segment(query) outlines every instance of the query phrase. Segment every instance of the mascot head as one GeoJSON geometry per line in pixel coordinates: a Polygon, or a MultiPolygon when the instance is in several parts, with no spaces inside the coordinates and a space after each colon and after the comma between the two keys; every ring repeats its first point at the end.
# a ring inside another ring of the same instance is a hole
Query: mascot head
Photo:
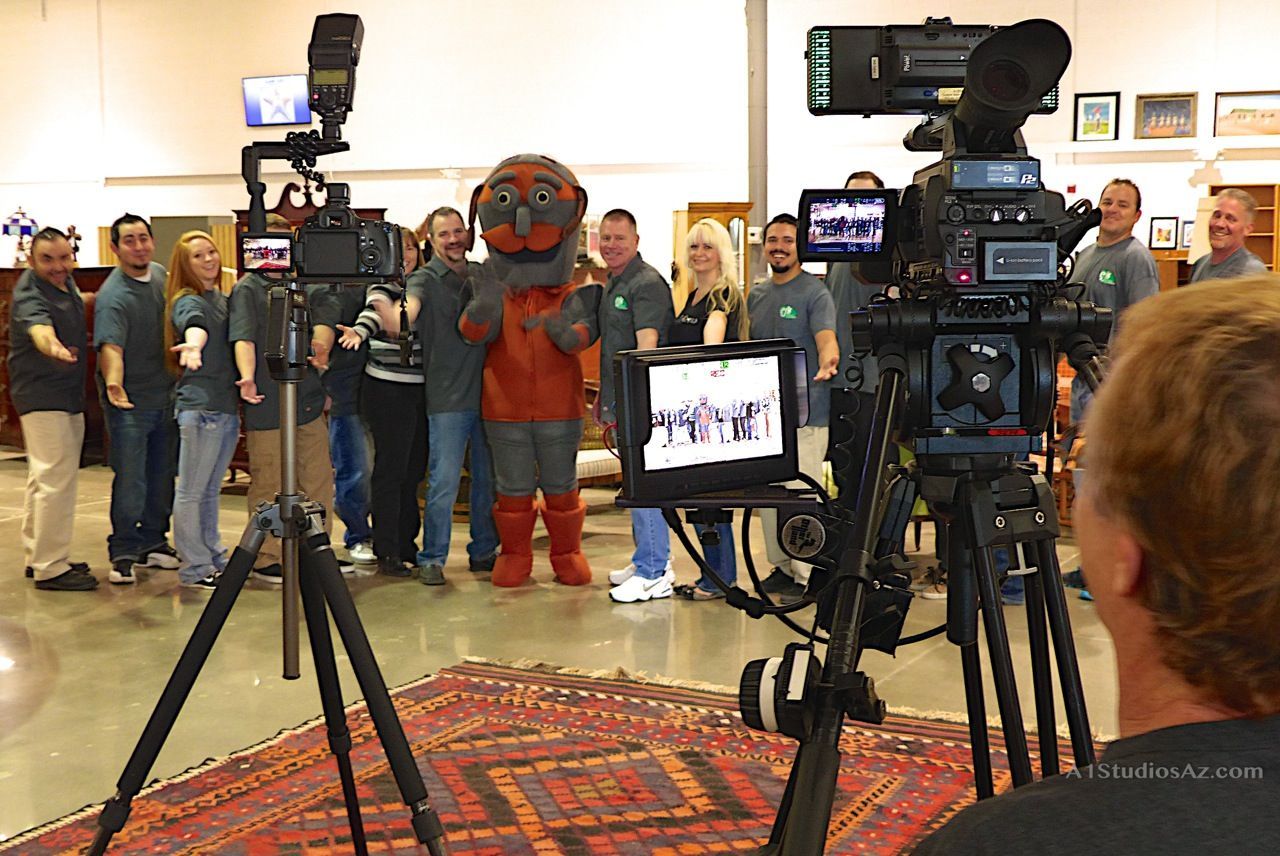
{"type": "Polygon", "coordinates": [[[578,231],[586,209],[587,195],[570,170],[555,160],[541,155],[522,154],[507,158],[497,165],[472,195],[470,217],[473,224],[478,214],[482,230],[481,235],[489,246],[492,263],[501,279],[510,285],[557,286],[570,282],[578,245],[578,231]]]}

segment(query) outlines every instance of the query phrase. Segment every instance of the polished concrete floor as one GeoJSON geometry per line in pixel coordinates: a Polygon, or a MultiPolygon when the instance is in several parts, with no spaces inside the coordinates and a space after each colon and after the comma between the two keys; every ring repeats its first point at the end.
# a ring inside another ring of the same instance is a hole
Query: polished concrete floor
{"type": "MultiPolygon", "coordinates": [[[[25,461],[0,459],[0,819],[0,839],[109,796],[209,595],[178,587],[175,571],[152,571],[130,588],[106,583],[109,471],[102,467],[82,469],[75,526],[75,559],[88,561],[103,584],[88,594],[38,591],[24,577],[20,533],[25,461]]],[[[621,606],[608,600],[606,572],[629,561],[629,524],[624,514],[609,507],[609,493],[592,490],[584,543],[598,581],[584,588],[555,585],[544,552],[535,560],[534,584],[515,590],[496,589],[467,572],[462,536],[455,537],[446,587],[433,587],[376,576],[357,576],[348,580],[387,684],[394,686],[469,657],[536,660],[585,669],[623,669],[735,687],[745,662],[779,654],[795,636],[774,619],[753,620],[718,603],[666,600],[621,606]]],[[[320,713],[313,671],[304,653],[301,680],[282,680],[280,593],[252,580],[245,589],[155,766],[152,776],[167,776],[262,740],[320,713]]],[[[938,637],[900,650],[895,658],[871,651],[861,661],[891,709],[963,714],[965,701],[957,648],[938,637]]],[[[1112,647],[1092,608],[1069,592],[1070,611],[1092,728],[1107,735],[1116,732],[1112,647]]],[[[1031,720],[1025,611],[1007,607],[1013,658],[1019,672],[1024,718],[1031,720]]],[[[931,628],[945,620],[945,602],[916,598],[908,618],[906,634],[931,628]]],[[[222,524],[228,544],[238,542],[246,519],[244,497],[224,494],[222,524]]],[[[338,655],[344,695],[350,701],[361,695],[341,650],[338,655]]],[[[675,546],[677,576],[684,582],[696,577],[692,561],[675,546]]],[[[1063,566],[1075,567],[1076,549],[1065,538],[1058,546],[1063,566]]],[[[926,527],[920,562],[930,561],[931,535],[926,527]]],[[[994,697],[988,689],[988,712],[995,712],[994,697]]]]}

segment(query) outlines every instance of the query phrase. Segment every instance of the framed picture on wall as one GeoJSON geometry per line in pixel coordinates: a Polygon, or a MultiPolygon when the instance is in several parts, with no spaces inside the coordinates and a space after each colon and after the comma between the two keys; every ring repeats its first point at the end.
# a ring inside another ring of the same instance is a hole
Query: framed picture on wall
{"type": "Polygon", "coordinates": [[[1108,93],[1085,93],[1075,95],[1075,118],[1073,139],[1077,141],[1110,141],[1118,139],[1118,131],[1119,91],[1108,93]]]}
{"type": "Polygon", "coordinates": [[[1191,138],[1196,136],[1197,93],[1139,95],[1136,99],[1135,120],[1135,139],[1191,138]]]}
{"type": "Polygon", "coordinates": [[[1183,220],[1181,228],[1181,236],[1180,247],[1183,249],[1189,249],[1191,246],[1195,229],[1195,220],[1193,219],[1183,220]]]}
{"type": "Polygon", "coordinates": [[[1235,136],[1280,135],[1280,91],[1248,92],[1220,93],[1216,94],[1214,136],[1235,136]]]}
{"type": "Polygon", "coordinates": [[[1152,249],[1169,250],[1178,248],[1179,232],[1179,219],[1175,217],[1153,217],[1150,222],[1150,230],[1149,247],[1152,249]]]}

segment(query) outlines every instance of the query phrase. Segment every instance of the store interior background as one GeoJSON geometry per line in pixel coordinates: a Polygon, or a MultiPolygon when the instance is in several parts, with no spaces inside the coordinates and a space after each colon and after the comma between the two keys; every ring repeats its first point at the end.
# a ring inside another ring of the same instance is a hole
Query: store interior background
{"type": "MultiPolygon", "coordinates": [[[[1272,53],[1258,35],[1280,30],[1280,5],[1224,0],[1171,0],[1149,7],[1102,0],[938,3],[913,0],[770,0],[767,4],[766,103],[749,103],[747,4],[739,0],[561,0],[532,4],[485,0],[454,4],[376,0],[333,2],[226,0],[217,4],[142,0],[6,0],[0,13],[7,37],[0,68],[9,88],[6,147],[0,159],[0,210],[22,207],[42,225],[75,225],[82,235],[81,265],[106,264],[92,235],[126,209],[147,216],[219,216],[248,205],[239,170],[241,146],[256,140],[280,139],[287,129],[245,127],[240,82],[242,77],[305,72],[313,16],[334,11],[358,13],[366,28],[353,111],[343,130],[352,151],[322,159],[319,168],[350,184],[355,206],[386,207],[388,219],[415,227],[437,205],[451,203],[465,211],[471,190],[500,158],[520,151],[544,152],[573,167],[589,193],[591,214],[624,205],[637,215],[645,258],[664,272],[671,262],[671,213],[693,201],[740,201],[748,198],[749,120],[766,123],[767,201],[753,223],[795,206],[801,188],[837,185],[853,169],[874,169],[892,186],[902,187],[932,156],[906,152],[900,144],[914,117],[812,117],[806,110],[804,35],[812,25],[918,23],[928,15],[949,15],[958,23],[1007,24],[1038,15],[1058,21],[1072,37],[1074,55],[1062,82],[1062,106],[1056,115],[1031,117],[1024,132],[1049,188],[1094,200],[1108,178],[1127,175],[1144,190],[1144,217],[1134,232],[1146,241],[1149,216],[1192,217],[1205,188],[1190,183],[1196,171],[1212,160],[1222,176],[1201,182],[1280,183],[1280,138],[1213,138],[1214,92],[1280,89],[1272,53]],[[1198,136],[1193,140],[1133,140],[1135,94],[1199,92],[1198,136]],[[1121,91],[1119,141],[1071,143],[1074,93],[1121,91]]],[[[290,173],[279,163],[264,168],[270,206],[290,173]]],[[[11,259],[13,238],[3,238],[0,259],[11,259]]]]}

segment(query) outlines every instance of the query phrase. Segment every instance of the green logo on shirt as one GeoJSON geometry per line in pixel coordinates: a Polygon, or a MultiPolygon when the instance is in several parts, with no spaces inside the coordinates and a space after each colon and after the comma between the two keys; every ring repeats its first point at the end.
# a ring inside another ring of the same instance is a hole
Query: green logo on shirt
{"type": "Polygon", "coordinates": [[[617,310],[625,310],[629,309],[629,305],[625,297],[621,295],[616,295],[614,299],[614,305],[617,310]]]}
{"type": "Polygon", "coordinates": [[[795,308],[790,305],[782,305],[779,310],[779,317],[785,319],[794,320],[798,318],[798,314],[795,308]]]}
{"type": "Polygon", "coordinates": [[[1104,268],[1098,273],[1098,281],[1103,284],[1110,285],[1116,285],[1117,280],[1114,272],[1104,268]]]}

